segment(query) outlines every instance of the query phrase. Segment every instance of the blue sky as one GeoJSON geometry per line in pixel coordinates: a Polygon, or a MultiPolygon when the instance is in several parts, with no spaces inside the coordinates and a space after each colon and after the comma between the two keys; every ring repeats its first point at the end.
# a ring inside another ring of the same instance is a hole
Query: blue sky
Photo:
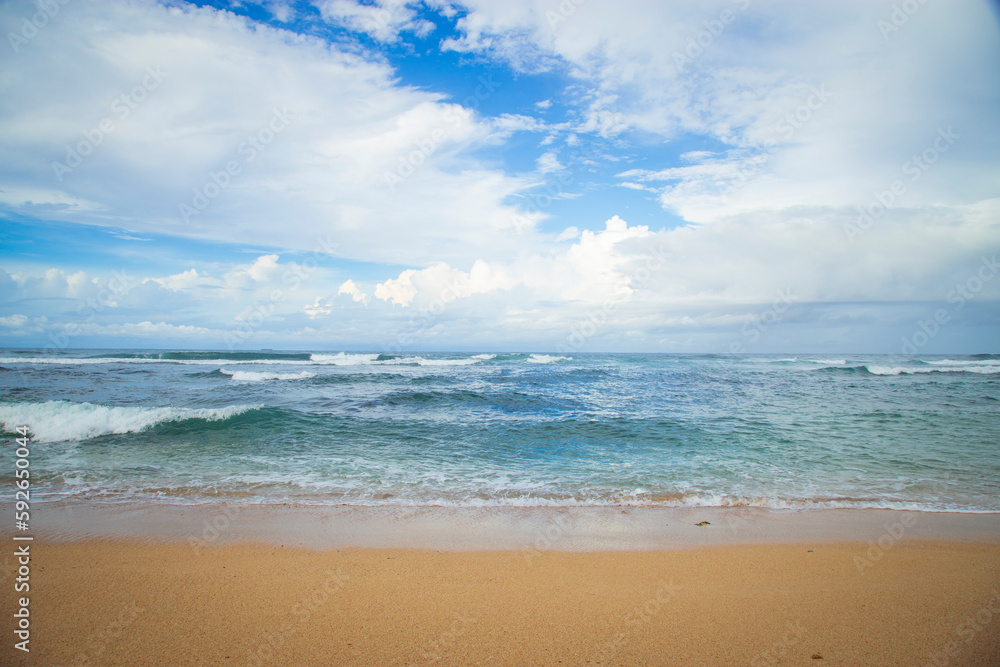
{"type": "Polygon", "coordinates": [[[596,0],[222,2],[53,2],[0,4],[0,152],[0,346],[588,351],[737,352],[1000,352],[1000,284],[993,259],[1000,247],[1000,30],[994,3],[978,0],[948,2],[600,2],[596,0]]]}

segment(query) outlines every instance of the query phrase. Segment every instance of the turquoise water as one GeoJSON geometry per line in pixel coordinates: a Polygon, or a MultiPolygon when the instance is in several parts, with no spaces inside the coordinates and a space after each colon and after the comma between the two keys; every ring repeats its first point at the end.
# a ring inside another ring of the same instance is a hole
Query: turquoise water
{"type": "Polygon", "coordinates": [[[154,352],[79,350],[54,355],[38,350],[0,350],[0,419],[10,441],[17,426],[28,425],[35,437],[31,464],[35,495],[43,500],[86,499],[119,502],[193,503],[224,499],[236,502],[389,505],[575,505],[758,506],[774,508],[869,507],[1000,512],[1000,356],[826,356],[429,354],[154,352]]]}

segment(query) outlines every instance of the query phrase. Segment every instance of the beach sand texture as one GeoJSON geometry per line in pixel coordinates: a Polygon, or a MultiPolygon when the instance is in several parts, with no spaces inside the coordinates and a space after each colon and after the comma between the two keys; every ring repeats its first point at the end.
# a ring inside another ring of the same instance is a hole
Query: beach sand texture
{"type": "MultiPolygon", "coordinates": [[[[408,549],[363,549],[315,550],[260,543],[232,544],[195,549],[183,543],[154,543],[131,540],[83,540],[32,544],[31,654],[13,650],[13,618],[5,613],[2,664],[65,665],[267,664],[282,665],[926,665],[1000,665],[1000,544],[904,540],[870,559],[866,542],[766,545],[732,545],[668,551],[582,552],[508,550],[460,552],[408,549]]],[[[17,568],[10,549],[0,563],[5,570],[17,568]]]]}

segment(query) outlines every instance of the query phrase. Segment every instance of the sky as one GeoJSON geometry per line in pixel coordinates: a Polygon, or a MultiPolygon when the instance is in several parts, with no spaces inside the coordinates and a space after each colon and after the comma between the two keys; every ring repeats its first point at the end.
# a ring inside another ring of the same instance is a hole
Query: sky
{"type": "Polygon", "coordinates": [[[988,0],[717,0],[698,2],[623,0],[337,0],[192,3],[145,0],[15,0],[0,3],[0,336],[3,347],[485,351],[787,353],[1000,353],[1000,8],[988,0]]]}

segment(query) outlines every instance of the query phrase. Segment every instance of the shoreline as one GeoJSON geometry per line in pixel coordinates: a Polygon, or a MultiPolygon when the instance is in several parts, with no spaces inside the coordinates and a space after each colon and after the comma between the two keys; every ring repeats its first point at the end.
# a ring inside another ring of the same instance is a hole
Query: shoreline
{"type": "Polygon", "coordinates": [[[828,509],[779,511],[760,508],[592,506],[584,507],[410,507],[331,505],[257,505],[226,503],[196,505],[67,503],[57,505],[47,503],[34,506],[33,529],[44,541],[69,542],[93,539],[131,539],[165,543],[180,542],[195,548],[251,542],[321,549],[350,547],[432,549],[452,551],[637,551],[687,549],[716,545],[789,544],[824,542],[869,542],[886,547],[904,540],[933,540],[1000,544],[1000,513],[964,513],[871,509],[828,509]]]}

